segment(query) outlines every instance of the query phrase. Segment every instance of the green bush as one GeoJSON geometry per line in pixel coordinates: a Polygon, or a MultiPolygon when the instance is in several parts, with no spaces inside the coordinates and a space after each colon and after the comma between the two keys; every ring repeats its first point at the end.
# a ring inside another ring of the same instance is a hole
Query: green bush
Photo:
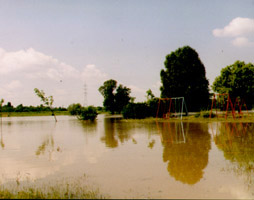
{"type": "Polygon", "coordinates": [[[97,115],[98,115],[97,110],[96,108],[92,106],[87,106],[89,107],[81,107],[78,113],[78,119],[83,120],[89,120],[94,121],[96,119],[97,115]]]}
{"type": "Polygon", "coordinates": [[[148,117],[148,111],[149,109],[147,104],[145,103],[130,103],[126,106],[125,106],[122,112],[124,118],[126,119],[130,118],[135,119],[142,119],[148,117]]]}
{"type": "Polygon", "coordinates": [[[72,115],[78,115],[82,107],[81,104],[78,103],[74,104],[76,103],[69,105],[67,109],[68,109],[69,113],[72,115]]]}

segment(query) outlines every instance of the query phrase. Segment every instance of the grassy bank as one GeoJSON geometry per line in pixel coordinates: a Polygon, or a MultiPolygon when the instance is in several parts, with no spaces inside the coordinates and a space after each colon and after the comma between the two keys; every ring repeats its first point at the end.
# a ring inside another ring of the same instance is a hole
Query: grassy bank
{"type": "Polygon", "coordinates": [[[143,123],[150,122],[175,122],[179,121],[188,122],[197,122],[201,123],[216,122],[254,122],[254,115],[253,113],[245,114],[241,117],[237,116],[234,118],[232,116],[228,116],[227,118],[220,116],[214,116],[213,118],[209,118],[209,116],[200,114],[199,116],[197,113],[192,115],[187,116],[183,116],[181,120],[181,118],[172,117],[167,119],[159,118],[154,118],[136,119],[124,119],[121,121],[128,122],[145,122],[143,123]]]}
{"type": "MultiPolygon", "coordinates": [[[[9,112],[11,113],[4,112],[2,113],[2,117],[16,117],[31,116],[50,116],[53,114],[49,111],[43,111],[41,112],[9,112]]],[[[54,111],[55,115],[69,115],[69,112],[67,111],[55,111],[55,113],[54,111]]]]}
{"type": "Polygon", "coordinates": [[[91,186],[89,182],[85,176],[84,177],[74,178],[50,179],[45,182],[45,180],[41,180],[29,181],[30,180],[20,182],[16,180],[15,182],[9,182],[5,184],[1,184],[0,189],[0,199],[102,199],[109,198],[108,195],[103,195],[99,190],[94,188],[94,186],[91,186]]]}
{"type": "Polygon", "coordinates": [[[100,194],[98,190],[92,191],[94,190],[88,190],[85,188],[80,188],[82,187],[77,188],[74,190],[68,185],[66,185],[65,188],[54,187],[50,187],[50,189],[46,190],[41,189],[39,188],[31,187],[27,187],[17,190],[8,189],[2,188],[0,190],[0,199],[105,199],[105,197],[104,196],[100,194]]]}

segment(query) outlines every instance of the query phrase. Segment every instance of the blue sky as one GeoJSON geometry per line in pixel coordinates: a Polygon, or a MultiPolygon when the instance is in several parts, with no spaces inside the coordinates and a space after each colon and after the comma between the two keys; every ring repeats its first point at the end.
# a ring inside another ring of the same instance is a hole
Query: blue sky
{"type": "Polygon", "coordinates": [[[197,51],[206,69],[206,75],[211,85],[222,68],[233,63],[237,60],[254,63],[254,0],[227,0],[211,1],[201,0],[197,1],[191,0],[180,1],[160,0],[100,0],[65,1],[61,0],[21,1],[8,1],[0,0],[0,97],[17,105],[21,103],[25,105],[37,105],[41,103],[32,90],[36,87],[44,90],[46,94],[54,96],[56,106],[67,106],[72,103],[84,103],[84,82],[87,87],[87,104],[92,105],[102,105],[103,99],[98,90],[105,80],[114,79],[120,83],[132,89],[131,95],[136,97],[136,101],[144,101],[146,92],[150,87],[156,96],[160,96],[160,70],[164,68],[165,56],[180,47],[188,45],[197,51]]]}

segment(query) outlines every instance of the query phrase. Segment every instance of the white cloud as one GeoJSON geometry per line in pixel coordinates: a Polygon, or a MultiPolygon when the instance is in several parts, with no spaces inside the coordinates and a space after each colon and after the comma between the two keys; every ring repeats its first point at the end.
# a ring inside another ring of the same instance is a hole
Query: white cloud
{"type": "Polygon", "coordinates": [[[26,50],[22,50],[14,52],[8,52],[3,49],[0,49],[0,75],[7,75],[11,73],[18,73],[26,76],[33,79],[40,78],[49,78],[54,80],[58,80],[64,77],[70,77],[78,75],[78,71],[71,66],[61,62],[54,58],[37,51],[32,48],[26,50]]]}
{"type": "Polygon", "coordinates": [[[88,94],[88,103],[95,105],[101,105],[103,100],[98,90],[98,89],[108,77],[107,74],[103,73],[99,68],[94,65],[88,65],[82,69],[79,69],[60,61],[53,57],[42,53],[30,48],[25,50],[13,51],[11,52],[4,49],[0,48],[0,98],[4,98],[6,102],[9,101],[13,103],[13,105],[17,105],[21,103],[24,105],[37,105],[41,103],[33,91],[35,87],[44,90],[47,95],[53,95],[55,100],[54,106],[67,106],[72,103],[80,102],[80,103],[84,101],[84,90],[83,86],[85,80],[87,84],[88,94]]]}
{"type": "Polygon", "coordinates": [[[108,77],[107,78],[107,74],[104,73],[95,66],[95,65],[90,64],[86,66],[83,70],[81,75],[83,80],[84,80],[87,84],[92,85],[90,84],[95,85],[99,84],[102,85],[104,81],[106,81],[108,77]]]}
{"type": "Polygon", "coordinates": [[[213,30],[213,35],[216,37],[234,37],[234,38],[231,42],[234,46],[241,47],[247,47],[254,46],[254,42],[251,41],[251,39],[254,39],[253,37],[254,35],[254,19],[248,18],[244,18],[238,17],[234,19],[228,24],[228,25],[221,29],[218,28],[213,30]]]}
{"type": "Polygon", "coordinates": [[[238,37],[236,38],[232,41],[232,43],[233,45],[239,47],[241,47],[254,46],[254,43],[249,41],[249,39],[245,37],[238,37]]]}
{"type": "Polygon", "coordinates": [[[233,19],[228,25],[221,29],[214,29],[213,31],[213,35],[217,37],[233,37],[246,35],[250,34],[254,34],[254,19],[237,17],[238,18],[233,19]]]}

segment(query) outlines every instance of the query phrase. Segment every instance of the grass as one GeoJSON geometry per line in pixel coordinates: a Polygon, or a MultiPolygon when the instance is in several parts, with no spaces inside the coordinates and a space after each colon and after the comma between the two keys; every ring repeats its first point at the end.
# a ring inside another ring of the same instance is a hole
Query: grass
{"type": "MultiPolygon", "coordinates": [[[[214,114],[212,118],[209,118],[209,115],[207,111],[201,111],[200,113],[196,113],[192,115],[187,116],[183,116],[182,119],[183,122],[198,122],[202,123],[215,122],[219,121],[222,122],[254,122],[254,115],[253,113],[245,114],[241,117],[240,118],[237,114],[235,118],[234,118],[230,115],[229,114],[226,120],[225,117],[220,116],[216,116],[214,112],[213,114],[214,114]]],[[[181,119],[179,118],[170,118],[166,119],[160,118],[156,119],[151,117],[152,118],[138,119],[124,119],[121,121],[128,122],[169,122],[169,121],[174,122],[181,121],[181,119]]]]}
{"type": "Polygon", "coordinates": [[[0,189],[0,199],[102,199],[106,198],[101,195],[100,195],[98,191],[85,191],[85,190],[81,188],[83,190],[70,191],[67,186],[65,190],[60,189],[52,187],[49,191],[45,192],[38,188],[34,188],[30,187],[21,189],[17,191],[13,191],[9,189],[3,189],[5,188],[0,189]]]}
{"type": "Polygon", "coordinates": [[[98,189],[95,190],[88,186],[84,178],[72,180],[67,181],[63,179],[59,182],[55,181],[53,185],[49,181],[49,183],[36,182],[38,181],[32,182],[30,181],[17,184],[13,183],[4,186],[0,186],[0,199],[104,199],[107,197],[100,193],[98,189]]]}
{"type": "MultiPolygon", "coordinates": [[[[52,115],[51,111],[43,111],[41,112],[12,112],[8,113],[6,112],[2,112],[2,117],[17,117],[32,116],[50,116],[52,115]]],[[[69,112],[67,111],[56,111],[54,112],[56,116],[59,115],[69,115],[69,112]]]]}

